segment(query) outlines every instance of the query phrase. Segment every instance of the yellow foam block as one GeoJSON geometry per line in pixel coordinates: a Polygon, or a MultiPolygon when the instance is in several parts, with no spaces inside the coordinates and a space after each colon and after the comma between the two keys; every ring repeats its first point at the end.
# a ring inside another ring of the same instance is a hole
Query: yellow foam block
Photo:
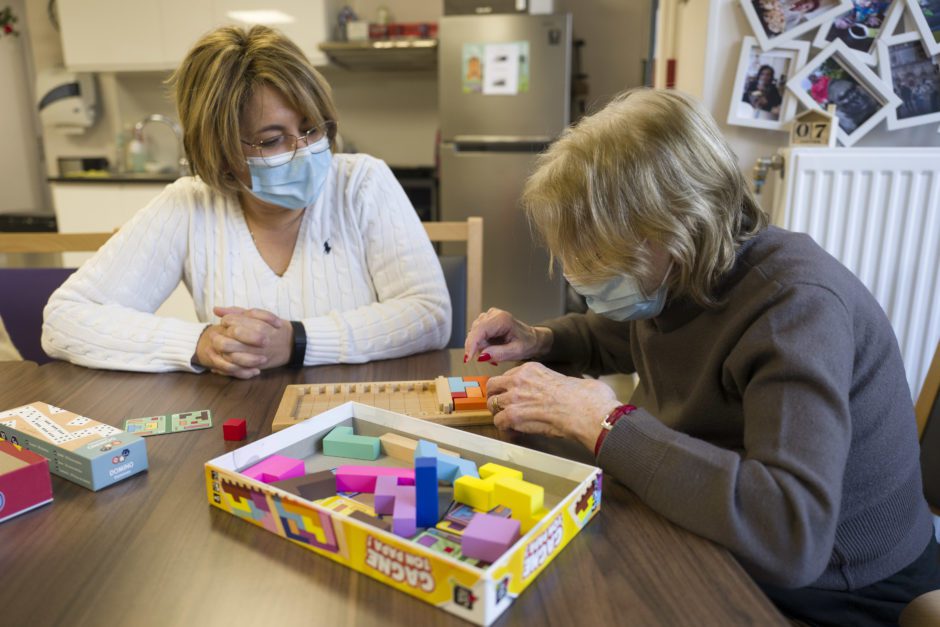
{"type": "Polygon", "coordinates": [[[454,482],[454,500],[479,510],[488,511],[495,507],[493,500],[494,490],[493,481],[478,478],[467,475],[457,478],[454,482]]]}
{"type": "Polygon", "coordinates": [[[497,504],[508,507],[512,512],[512,518],[519,521],[523,533],[528,531],[545,513],[544,506],[544,487],[513,477],[501,476],[494,479],[494,499],[497,504]]]}
{"type": "Polygon", "coordinates": [[[481,478],[486,479],[492,477],[494,478],[498,476],[515,478],[522,481],[523,475],[521,471],[509,468],[492,462],[489,462],[479,467],[478,471],[481,478]]]}

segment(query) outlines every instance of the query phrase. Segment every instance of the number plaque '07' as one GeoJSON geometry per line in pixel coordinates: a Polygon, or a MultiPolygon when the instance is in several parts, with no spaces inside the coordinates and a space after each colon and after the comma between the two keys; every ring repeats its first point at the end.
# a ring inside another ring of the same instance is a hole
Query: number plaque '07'
{"type": "Polygon", "coordinates": [[[797,115],[792,122],[790,132],[790,146],[809,146],[834,147],[836,138],[835,125],[837,121],[834,105],[830,105],[828,111],[822,111],[817,109],[805,111],[797,115]]]}

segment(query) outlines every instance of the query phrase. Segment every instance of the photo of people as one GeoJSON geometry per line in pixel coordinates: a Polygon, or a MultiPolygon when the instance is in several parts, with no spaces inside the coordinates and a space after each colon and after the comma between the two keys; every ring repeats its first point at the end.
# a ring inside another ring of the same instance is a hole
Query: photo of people
{"type": "Polygon", "coordinates": [[[917,40],[888,46],[888,54],[890,61],[891,82],[895,93],[900,97],[902,104],[896,109],[896,118],[901,120],[933,114],[940,112],[940,69],[937,64],[938,59],[927,54],[921,41],[917,40]]]}
{"type": "Polygon", "coordinates": [[[749,52],[750,60],[739,100],[737,116],[770,120],[779,120],[790,58],[755,48],[749,52]]]}
{"type": "MultiPolygon", "coordinates": [[[[940,0],[914,0],[908,4],[917,19],[922,16],[923,22],[926,26],[926,30],[932,35],[932,39],[934,44],[940,43],[940,0]],[[916,15],[919,9],[920,16],[916,15]]],[[[925,38],[928,33],[924,33],[925,38]]]]}
{"type": "Polygon", "coordinates": [[[891,0],[852,0],[852,10],[838,16],[834,19],[825,36],[825,41],[830,42],[837,38],[843,40],[850,48],[866,53],[871,52],[891,4],[891,0]]]}
{"type": "Polygon", "coordinates": [[[838,0],[752,0],[754,10],[768,38],[772,38],[792,30],[798,26],[809,22],[819,17],[839,4],[838,0]]]}
{"type": "Polygon", "coordinates": [[[829,57],[806,77],[799,85],[824,109],[830,104],[835,104],[840,128],[847,134],[851,134],[879,111],[884,104],[878,96],[858,81],[850,71],[841,65],[837,59],[829,57]]]}

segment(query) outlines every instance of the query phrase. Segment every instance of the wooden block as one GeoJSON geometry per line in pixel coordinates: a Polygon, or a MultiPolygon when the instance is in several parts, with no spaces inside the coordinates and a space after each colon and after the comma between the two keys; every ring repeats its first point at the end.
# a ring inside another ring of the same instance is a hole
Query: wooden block
{"type": "Polygon", "coordinates": [[[437,457],[417,457],[414,462],[416,502],[416,526],[426,528],[435,526],[440,518],[438,499],[437,457]]]}
{"type": "Polygon", "coordinates": [[[440,413],[449,414],[453,412],[453,401],[451,397],[451,393],[446,378],[442,376],[435,379],[435,389],[438,405],[438,409],[440,413]]]}
{"type": "Polygon", "coordinates": [[[482,410],[487,410],[487,401],[483,398],[478,397],[476,398],[454,398],[454,407],[455,411],[482,410]]]}
{"type": "Polygon", "coordinates": [[[246,420],[242,419],[236,419],[232,418],[223,422],[223,438],[227,441],[238,441],[245,440],[247,436],[246,420]]]}
{"type": "Polygon", "coordinates": [[[466,392],[468,398],[482,398],[482,390],[477,384],[472,387],[467,387],[466,392]]]}
{"type": "Polygon", "coordinates": [[[448,387],[451,393],[461,393],[465,391],[465,387],[464,380],[460,377],[448,377],[447,379],[448,387]]]}
{"type": "Polygon", "coordinates": [[[475,509],[486,511],[492,509],[494,505],[494,493],[493,482],[469,476],[464,476],[457,478],[454,482],[454,500],[460,503],[463,503],[475,509]]]}
{"type": "Polygon", "coordinates": [[[476,382],[481,389],[483,398],[486,398],[487,395],[486,390],[486,385],[489,378],[488,376],[469,376],[464,378],[465,381],[472,381],[476,382]]]}
{"type": "MultiPolygon", "coordinates": [[[[384,453],[389,456],[409,463],[413,462],[415,455],[415,451],[418,441],[395,433],[386,433],[379,437],[380,442],[384,453]]],[[[459,458],[461,454],[442,448],[438,448],[439,453],[448,455],[459,458]]]]}
{"type": "Polygon", "coordinates": [[[362,436],[354,434],[352,427],[344,426],[337,426],[322,439],[323,453],[326,455],[366,460],[376,460],[380,453],[380,443],[378,438],[369,436],[362,436]]]}

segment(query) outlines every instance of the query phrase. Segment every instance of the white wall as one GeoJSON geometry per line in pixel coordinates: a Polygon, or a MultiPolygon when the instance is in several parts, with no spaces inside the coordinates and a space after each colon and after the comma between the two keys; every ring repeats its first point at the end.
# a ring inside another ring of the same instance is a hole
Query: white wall
{"type": "Polygon", "coordinates": [[[8,5],[19,18],[18,29],[25,32],[19,37],[9,36],[0,37],[0,139],[0,212],[41,211],[50,209],[41,181],[39,161],[39,135],[35,122],[33,92],[28,62],[28,30],[25,29],[22,0],[14,0],[8,5]]]}

